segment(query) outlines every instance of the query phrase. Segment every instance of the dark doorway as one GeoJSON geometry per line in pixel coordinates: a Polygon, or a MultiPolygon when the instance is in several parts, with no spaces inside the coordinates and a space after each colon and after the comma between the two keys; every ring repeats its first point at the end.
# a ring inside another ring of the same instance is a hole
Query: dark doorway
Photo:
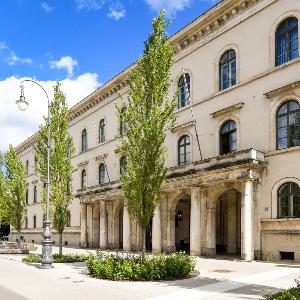
{"type": "Polygon", "coordinates": [[[216,248],[217,254],[225,254],[240,255],[241,247],[241,194],[234,189],[227,191],[221,195],[217,204],[216,215],[216,248]]]}
{"type": "Polygon", "coordinates": [[[175,216],[175,242],[176,250],[179,251],[184,251],[188,253],[189,253],[190,249],[190,196],[186,195],[179,200],[176,207],[175,216]]]}
{"type": "Polygon", "coordinates": [[[148,251],[152,251],[152,219],[151,219],[149,224],[146,229],[146,250],[148,251]]]}

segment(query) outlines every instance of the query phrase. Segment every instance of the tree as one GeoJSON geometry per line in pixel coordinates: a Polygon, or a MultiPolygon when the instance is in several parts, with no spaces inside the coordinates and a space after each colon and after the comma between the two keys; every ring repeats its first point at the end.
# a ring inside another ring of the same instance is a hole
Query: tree
{"type": "Polygon", "coordinates": [[[4,224],[9,224],[9,204],[7,195],[7,191],[5,182],[5,178],[3,170],[4,167],[3,162],[3,157],[1,153],[0,154],[0,226],[4,224]]]}
{"type": "MultiPolygon", "coordinates": [[[[73,168],[71,162],[71,158],[74,152],[73,140],[68,131],[69,121],[69,111],[65,96],[61,89],[60,83],[57,83],[54,89],[54,99],[51,104],[50,111],[51,119],[50,123],[51,137],[50,173],[50,178],[51,186],[49,206],[53,226],[59,235],[59,255],[62,255],[62,236],[68,220],[69,212],[69,205],[72,200],[72,178],[73,168]]],[[[39,133],[35,145],[35,151],[37,159],[37,164],[36,168],[40,175],[40,181],[46,184],[47,176],[47,143],[48,139],[47,130],[47,124],[48,120],[45,118],[45,125],[40,127],[39,133]]],[[[46,195],[46,187],[44,184],[43,189],[43,205],[45,209],[46,195]]]]}
{"type": "Polygon", "coordinates": [[[9,222],[14,228],[18,234],[18,241],[20,240],[19,237],[22,226],[27,209],[26,204],[26,193],[27,185],[25,177],[25,168],[22,162],[19,158],[15,150],[12,145],[9,145],[9,148],[5,156],[6,170],[6,174],[4,188],[3,193],[2,204],[5,210],[8,214],[6,220],[9,220],[9,222]]]}
{"type": "Polygon", "coordinates": [[[176,97],[169,101],[168,93],[171,83],[171,77],[170,70],[173,63],[174,50],[168,38],[166,31],[169,24],[165,20],[165,14],[163,10],[157,18],[152,21],[153,31],[145,43],[145,49],[143,55],[138,61],[136,66],[131,74],[129,96],[128,94],[126,109],[122,106],[118,108],[119,119],[127,123],[127,134],[122,140],[122,147],[128,159],[128,167],[127,172],[123,172],[121,179],[122,188],[126,199],[126,203],[130,217],[136,221],[140,226],[142,230],[143,252],[142,250],[143,259],[145,254],[145,232],[148,225],[161,198],[161,188],[166,176],[166,170],[165,163],[167,151],[164,144],[168,130],[172,127],[175,121],[174,111],[176,107],[176,97]]]}

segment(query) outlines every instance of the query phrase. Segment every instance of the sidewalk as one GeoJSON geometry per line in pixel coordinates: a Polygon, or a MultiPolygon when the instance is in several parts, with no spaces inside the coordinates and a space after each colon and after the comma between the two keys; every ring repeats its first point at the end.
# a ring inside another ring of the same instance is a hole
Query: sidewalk
{"type": "MultiPolygon", "coordinates": [[[[28,299],[58,300],[63,299],[69,300],[84,299],[99,299],[103,300],[110,299],[139,300],[143,299],[162,300],[187,299],[191,300],[206,299],[214,300],[233,299],[262,299],[262,295],[273,292],[280,288],[286,288],[294,285],[294,280],[300,276],[300,266],[295,264],[281,264],[261,262],[248,262],[220,259],[197,258],[197,270],[201,273],[198,277],[182,280],[158,282],[114,282],[95,279],[88,276],[86,272],[85,263],[63,264],[55,264],[54,269],[44,270],[35,265],[28,265],[21,262],[22,255],[0,255],[0,300],[4,287],[7,294],[11,293],[11,300],[28,299]]],[[[94,250],[64,248],[64,253],[94,253],[94,250]]],[[[54,253],[58,252],[58,248],[54,246],[54,253]]],[[[41,252],[41,246],[36,252],[41,252]]]]}

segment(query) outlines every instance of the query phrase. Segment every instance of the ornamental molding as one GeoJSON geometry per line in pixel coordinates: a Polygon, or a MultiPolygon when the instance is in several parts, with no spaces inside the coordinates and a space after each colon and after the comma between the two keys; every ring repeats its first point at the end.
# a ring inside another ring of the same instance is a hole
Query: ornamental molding
{"type": "Polygon", "coordinates": [[[242,102],[236,104],[220,110],[212,113],[210,115],[214,118],[220,117],[232,112],[239,111],[244,105],[244,103],[242,102]]]}
{"type": "Polygon", "coordinates": [[[108,154],[106,153],[104,154],[102,154],[96,157],[95,156],[95,161],[102,161],[108,157],[108,154]]]}
{"type": "Polygon", "coordinates": [[[86,166],[89,162],[88,160],[81,162],[77,164],[77,167],[82,167],[86,166]]]}
{"type": "Polygon", "coordinates": [[[275,97],[284,95],[285,94],[289,93],[293,90],[300,87],[300,81],[297,81],[292,83],[276,89],[268,92],[263,95],[266,96],[267,99],[271,99],[275,97]]]}
{"type": "Polygon", "coordinates": [[[183,124],[178,125],[173,127],[171,130],[172,133],[175,133],[182,130],[192,126],[194,125],[194,121],[191,121],[187,122],[183,124]]]}

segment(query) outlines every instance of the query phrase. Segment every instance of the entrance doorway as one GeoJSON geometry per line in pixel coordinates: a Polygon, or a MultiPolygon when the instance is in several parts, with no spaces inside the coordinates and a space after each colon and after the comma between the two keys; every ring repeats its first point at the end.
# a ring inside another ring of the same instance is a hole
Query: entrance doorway
{"type": "Polygon", "coordinates": [[[233,189],[227,191],[221,195],[218,201],[216,209],[216,250],[217,254],[223,254],[240,255],[241,251],[241,194],[237,190],[233,189]]]}
{"type": "Polygon", "coordinates": [[[175,212],[175,242],[176,250],[178,251],[182,251],[189,252],[190,250],[190,211],[191,201],[190,196],[186,195],[185,195],[178,201],[175,212]]]}
{"type": "Polygon", "coordinates": [[[124,208],[122,208],[124,207],[120,208],[119,215],[119,242],[118,249],[123,249],[123,214],[124,208]]]}

